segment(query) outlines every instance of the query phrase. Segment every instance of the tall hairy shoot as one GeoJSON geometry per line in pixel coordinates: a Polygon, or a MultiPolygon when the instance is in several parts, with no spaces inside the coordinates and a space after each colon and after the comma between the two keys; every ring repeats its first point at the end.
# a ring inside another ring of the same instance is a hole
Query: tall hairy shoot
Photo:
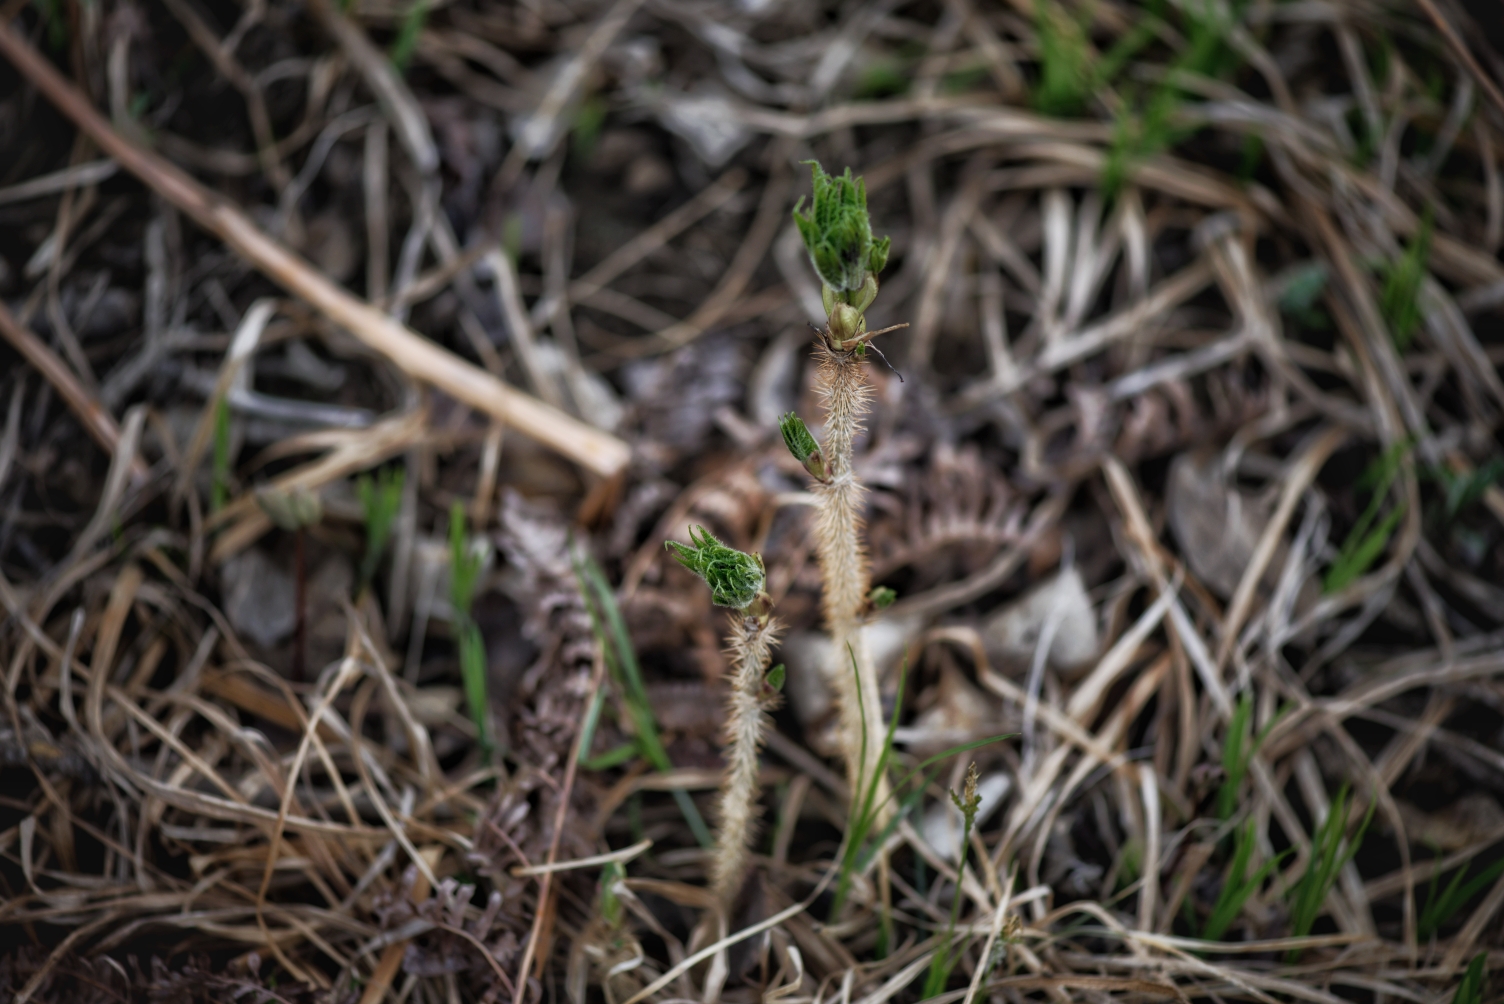
{"type": "Polygon", "coordinates": [[[725,733],[725,768],[719,796],[718,831],[711,871],[711,889],[728,909],[743,884],[749,847],[755,838],[760,814],[758,799],[758,760],[767,713],[776,708],[785,675],[782,665],[768,669],[780,627],[771,612],[771,602],[765,592],[765,571],[760,556],[729,548],[700,526],[690,527],[690,545],[667,541],[680,563],[705,581],[710,588],[714,604],[732,609],[727,649],[731,664],[725,733]]]}
{"type": "Polygon", "coordinates": [[[879,292],[876,276],[888,262],[890,239],[873,239],[862,178],[853,178],[849,168],[839,178],[826,174],[819,164],[811,161],[814,199],[806,213],[801,199],[793,214],[812,264],[822,281],[822,300],[828,316],[817,340],[818,371],[816,389],[825,412],[824,443],[818,442],[798,416],[791,413],[779,421],[786,445],[816,481],[813,491],[818,500],[816,542],[823,583],[822,607],[839,664],[832,674],[841,714],[841,742],[854,793],[878,771],[883,725],[877,672],[862,642],[860,623],[871,608],[869,569],[861,531],[864,488],[853,474],[853,444],[861,432],[872,394],[864,368],[872,337],[893,329],[867,331],[864,313],[879,292]]]}

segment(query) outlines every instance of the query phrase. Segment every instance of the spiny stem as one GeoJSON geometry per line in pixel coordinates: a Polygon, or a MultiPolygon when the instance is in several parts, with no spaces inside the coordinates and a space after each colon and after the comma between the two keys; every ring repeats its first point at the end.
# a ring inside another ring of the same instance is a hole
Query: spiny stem
{"type": "Polygon", "coordinates": [[[816,534],[817,552],[823,580],[823,611],[839,663],[833,674],[840,705],[842,744],[846,757],[848,778],[872,777],[877,770],[882,745],[874,739],[884,733],[877,674],[861,637],[859,620],[869,592],[866,555],[861,536],[861,511],[864,489],[855,478],[852,462],[854,440],[861,431],[871,395],[861,361],[854,350],[832,348],[827,338],[821,344],[816,388],[826,410],[824,453],[829,480],[812,488],[819,501],[816,534]],[[863,732],[874,740],[867,743],[864,763],[863,732]],[[847,665],[848,653],[856,666],[847,665]]]}
{"type": "Polygon", "coordinates": [[[765,683],[770,654],[780,627],[773,617],[734,612],[727,644],[732,666],[725,732],[726,767],[719,799],[719,829],[711,873],[711,886],[721,903],[729,908],[741,887],[749,848],[756,834],[760,810],[758,799],[758,761],[766,712],[776,706],[778,693],[765,683]]]}

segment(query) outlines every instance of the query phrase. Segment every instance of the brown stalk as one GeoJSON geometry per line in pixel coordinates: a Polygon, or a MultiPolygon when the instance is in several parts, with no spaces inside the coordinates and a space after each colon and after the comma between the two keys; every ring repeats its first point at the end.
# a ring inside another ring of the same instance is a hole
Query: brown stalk
{"type": "MultiPolygon", "coordinates": [[[[121,431],[114,418],[92,397],[65,363],[31,331],[20,324],[4,302],[0,299],[0,333],[56,390],[77,417],[87,433],[108,453],[113,454],[118,447],[121,431]]],[[[147,476],[147,467],[137,456],[130,462],[133,479],[144,481],[147,476]]]]}
{"type": "Polygon", "coordinates": [[[435,385],[462,402],[500,420],[598,474],[607,477],[626,467],[631,451],[624,442],[522,392],[428,340],[327,279],[310,264],[260,229],[246,214],[161,157],[140,147],[115,131],[82,94],[8,25],[0,26],[0,54],[109,155],[174,206],[221,239],[279,285],[303,299],[415,379],[435,385]]]}

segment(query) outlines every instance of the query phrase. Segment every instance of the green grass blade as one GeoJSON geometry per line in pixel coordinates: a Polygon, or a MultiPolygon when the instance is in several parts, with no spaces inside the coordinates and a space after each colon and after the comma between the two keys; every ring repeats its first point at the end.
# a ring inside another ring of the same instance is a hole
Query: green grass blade
{"type": "Polygon", "coordinates": [[[429,0],[415,0],[405,14],[397,36],[392,45],[389,55],[392,63],[399,73],[405,72],[426,22],[430,5],[429,0]]]}
{"type": "MultiPolygon", "coordinates": [[[[575,570],[581,594],[596,637],[601,646],[607,666],[623,691],[623,699],[635,730],[639,750],[656,770],[666,773],[673,771],[673,765],[662,743],[628,631],[612,590],[598,566],[586,555],[575,559],[575,570]]],[[[706,848],[714,846],[714,840],[700,812],[686,791],[680,788],[670,790],[698,843],[706,848]]]]}
{"type": "Polygon", "coordinates": [[[1469,864],[1465,864],[1456,871],[1445,889],[1438,896],[1435,889],[1437,880],[1434,875],[1427,902],[1418,924],[1418,935],[1423,940],[1428,940],[1459,910],[1486,886],[1494,882],[1504,871],[1504,857],[1486,868],[1466,884],[1462,884],[1469,869],[1469,864]]]}
{"type": "Polygon", "coordinates": [[[494,748],[489,734],[487,680],[487,662],[484,641],[479,629],[466,615],[459,626],[459,652],[463,687],[471,717],[476,728],[482,750],[489,757],[494,748]]]}
{"type": "MultiPolygon", "coordinates": [[[[1348,788],[1344,784],[1332,802],[1328,814],[1312,839],[1312,854],[1305,873],[1293,888],[1290,908],[1292,937],[1303,937],[1309,934],[1340,871],[1359,849],[1377,803],[1376,799],[1371,799],[1368,812],[1344,851],[1344,834],[1348,810],[1348,788]]],[[[1292,949],[1286,956],[1287,961],[1295,961],[1300,951],[1292,949]]]]}
{"type": "Polygon", "coordinates": [[[1293,850],[1288,850],[1267,861],[1250,877],[1245,876],[1256,845],[1254,821],[1250,819],[1245,828],[1238,831],[1233,860],[1217,901],[1201,933],[1201,939],[1209,941],[1220,941],[1228,928],[1241,913],[1248,899],[1262,887],[1269,876],[1293,850]]]}
{"type": "Polygon", "coordinates": [[[1485,968],[1487,956],[1487,952],[1481,952],[1473,957],[1452,999],[1452,1004],[1483,1004],[1485,968]]]}

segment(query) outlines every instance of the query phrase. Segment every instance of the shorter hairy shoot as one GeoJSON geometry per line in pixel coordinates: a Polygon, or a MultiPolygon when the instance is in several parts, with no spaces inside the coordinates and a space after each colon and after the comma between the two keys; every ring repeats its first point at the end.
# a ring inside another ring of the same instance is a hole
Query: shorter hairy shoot
{"type": "Polygon", "coordinates": [[[749,847],[755,837],[760,813],[758,802],[758,761],[766,715],[777,706],[785,677],[783,664],[768,669],[779,626],[771,614],[771,602],[764,591],[765,573],[761,558],[726,546],[701,526],[690,527],[690,546],[671,541],[666,543],[682,564],[708,583],[714,604],[734,609],[726,646],[731,665],[725,734],[725,768],[719,797],[718,832],[711,870],[711,889],[728,911],[743,883],[749,847]]]}
{"type": "Polygon", "coordinates": [[[761,597],[765,581],[765,572],[760,556],[747,554],[726,546],[701,526],[694,526],[689,529],[691,545],[670,541],[665,546],[674,551],[679,562],[706,582],[711,589],[713,603],[744,611],[761,597]]]}

